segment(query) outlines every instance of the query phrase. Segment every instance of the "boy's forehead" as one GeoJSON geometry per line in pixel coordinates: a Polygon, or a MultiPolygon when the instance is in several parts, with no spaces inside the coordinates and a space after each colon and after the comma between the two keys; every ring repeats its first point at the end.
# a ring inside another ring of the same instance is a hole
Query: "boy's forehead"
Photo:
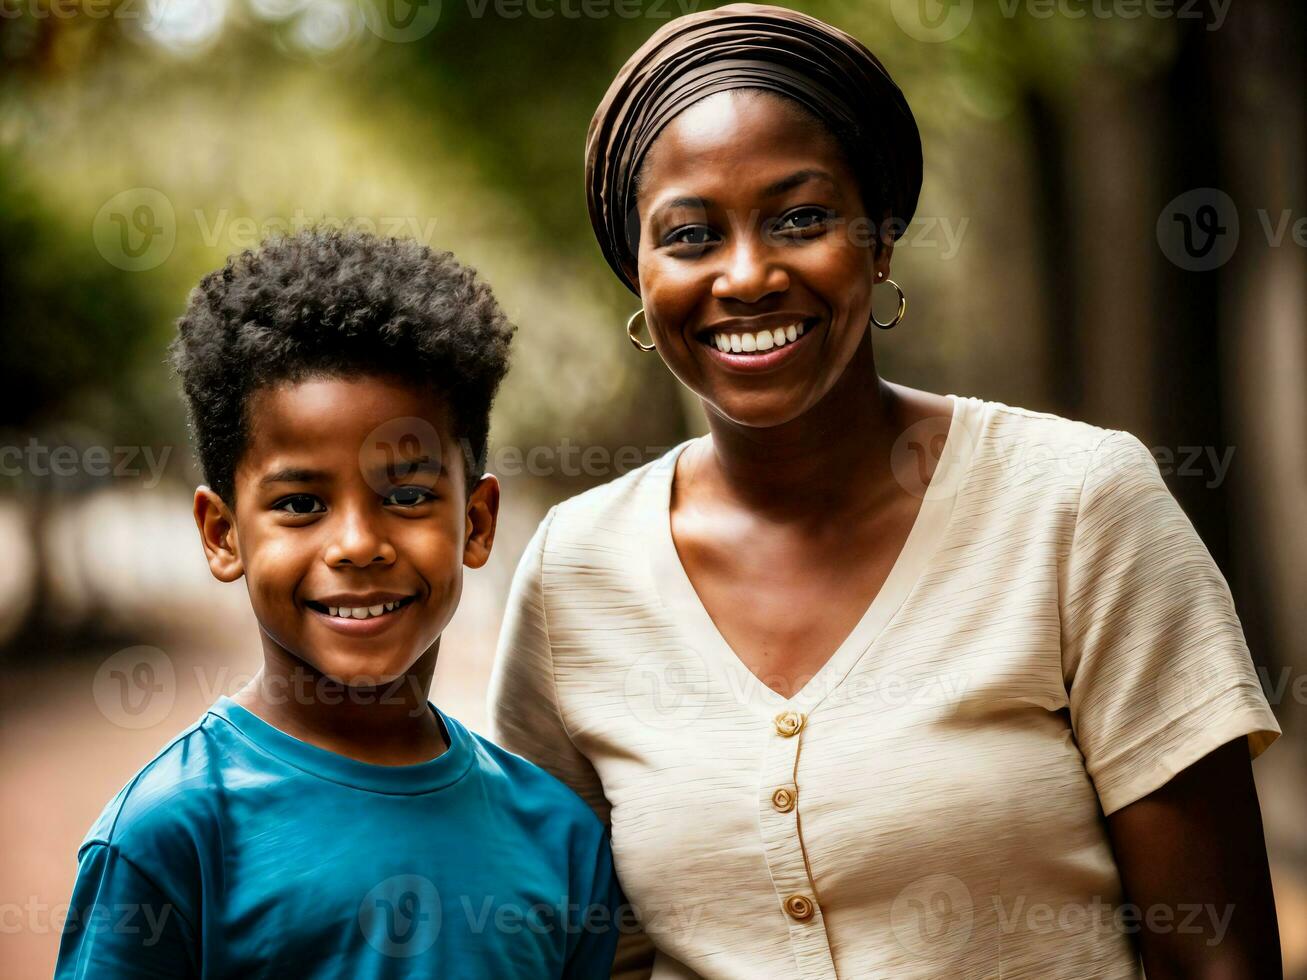
{"type": "Polygon", "coordinates": [[[327,453],[355,457],[364,465],[373,457],[382,462],[423,456],[448,462],[450,451],[457,451],[447,403],[435,389],[392,379],[368,376],[343,378],[326,377],[266,386],[252,393],[248,406],[249,431],[244,463],[260,465],[260,458],[287,454],[327,453]]]}

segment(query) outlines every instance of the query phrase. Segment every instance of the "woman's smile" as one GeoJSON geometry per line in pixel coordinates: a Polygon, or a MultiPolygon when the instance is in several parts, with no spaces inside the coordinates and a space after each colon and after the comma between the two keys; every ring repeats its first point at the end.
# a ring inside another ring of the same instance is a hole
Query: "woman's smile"
{"type": "Polygon", "coordinates": [[[700,332],[696,338],[707,350],[710,357],[727,370],[741,372],[769,371],[787,363],[809,346],[809,342],[825,322],[819,317],[796,318],[788,313],[719,324],[700,332]]]}

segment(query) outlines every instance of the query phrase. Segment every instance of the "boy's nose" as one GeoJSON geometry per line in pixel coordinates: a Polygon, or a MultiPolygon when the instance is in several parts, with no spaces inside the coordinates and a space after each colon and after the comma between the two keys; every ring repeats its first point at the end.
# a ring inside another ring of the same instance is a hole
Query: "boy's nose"
{"type": "Polygon", "coordinates": [[[376,563],[387,564],[393,563],[396,556],[394,547],[389,541],[371,522],[361,515],[346,513],[339,515],[337,532],[327,548],[324,557],[326,563],[334,567],[347,565],[364,566],[376,563]]]}

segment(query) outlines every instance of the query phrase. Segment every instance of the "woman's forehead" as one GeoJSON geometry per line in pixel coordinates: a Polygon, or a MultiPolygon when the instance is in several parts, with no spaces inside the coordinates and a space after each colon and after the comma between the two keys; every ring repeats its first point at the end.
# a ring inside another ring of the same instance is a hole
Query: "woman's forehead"
{"type": "Polygon", "coordinates": [[[750,185],[768,186],[798,170],[825,171],[837,181],[854,179],[838,141],[821,122],[788,99],[762,91],[745,89],[719,92],[693,104],[675,117],[655,140],[642,165],[638,183],[641,198],[651,202],[666,191],[666,184],[706,186],[723,182],[737,188],[750,185]]]}

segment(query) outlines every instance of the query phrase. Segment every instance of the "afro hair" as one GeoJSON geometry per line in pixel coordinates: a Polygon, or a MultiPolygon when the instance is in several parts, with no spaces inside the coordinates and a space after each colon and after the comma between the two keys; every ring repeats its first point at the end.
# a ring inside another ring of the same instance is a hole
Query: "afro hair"
{"type": "Polygon", "coordinates": [[[491,404],[507,368],[513,328],[486,284],[449,252],[435,251],[415,240],[379,237],[356,230],[313,228],[265,240],[259,248],[230,256],[224,268],[209,274],[191,292],[170,351],[183,390],[196,451],[208,486],[230,504],[234,501],[234,476],[249,435],[247,408],[253,393],[263,387],[317,377],[347,377],[374,374],[434,388],[449,407],[456,435],[463,443],[469,486],[483,475],[491,404]]]}

